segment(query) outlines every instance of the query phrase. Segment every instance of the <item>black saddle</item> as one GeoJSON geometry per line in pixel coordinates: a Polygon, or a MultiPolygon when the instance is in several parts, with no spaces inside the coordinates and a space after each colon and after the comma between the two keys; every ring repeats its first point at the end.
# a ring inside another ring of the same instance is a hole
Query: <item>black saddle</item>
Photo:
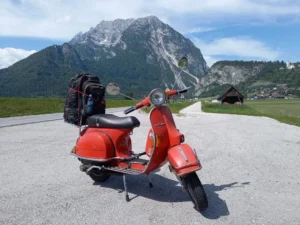
{"type": "Polygon", "coordinates": [[[97,115],[93,115],[87,118],[87,122],[89,127],[93,127],[110,128],[133,128],[138,127],[140,126],[140,122],[137,118],[132,116],[126,117],[119,117],[112,114],[95,114],[97,115]]]}

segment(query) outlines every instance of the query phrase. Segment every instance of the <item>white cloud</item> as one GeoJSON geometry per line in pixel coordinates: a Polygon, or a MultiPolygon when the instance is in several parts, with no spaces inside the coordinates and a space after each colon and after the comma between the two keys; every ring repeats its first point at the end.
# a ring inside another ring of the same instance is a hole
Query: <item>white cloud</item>
{"type": "Polygon", "coordinates": [[[61,23],[67,23],[71,21],[71,16],[67,15],[66,16],[60,17],[55,20],[56,22],[61,23]]]}
{"type": "Polygon", "coordinates": [[[262,42],[248,37],[232,37],[226,38],[217,39],[211,42],[205,42],[197,38],[191,38],[195,45],[200,48],[203,54],[209,56],[223,56],[221,55],[233,56],[246,57],[254,59],[269,60],[274,60],[278,59],[281,53],[280,51],[272,49],[262,42]]]}
{"type": "Polygon", "coordinates": [[[216,28],[208,27],[194,27],[196,28],[191,28],[191,29],[184,31],[183,29],[182,33],[185,34],[189,34],[200,33],[212,31],[217,29],[216,28]]]}
{"type": "Polygon", "coordinates": [[[0,48],[0,69],[8,67],[18,61],[29,56],[30,55],[36,52],[35,50],[27,51],[27,50],[12,48],[0,48]]]}
{"type": "Polygon", "coordinates": [[[231,19],[232,21],[241,20],[247,20],[262,21],[288,16],[291,20],[295,17],[300,14],[300,2],[291,0],[285,1],[269,0],[265,1],[255,0],[224,0],[220,1],[206,0],[155,0],[151,1],[147,0],[91,0],[87,1],[77,0],[57,0],[53,1],[29,0],[19,0],[17,4],[10,0],[0,0],[0,35],[25,36],[41,37],[68,40],[80,31],[86,32],[90,27],[95,26],[102,20],[112,20],[118,18],[136,18],[151,15],[155,15],[172,26],[180,31],[186,31],[198,28],[200,32],[203,27],[212,27],[212,23],[217,22],[223,22],[231,19]]]}
{"type": "Polygon", "coordinates": [[[211,56],[203,55],[204,58],[208,66],[211,67],[214,63],[218,61],[219,60],[211,56]]]}
{"type": "Polygon", "coordinates": [[[213,13],[220,13],[219,17],[220,16],[229,15],[249,16],[250,15],[254,17],[268,16],[291,15],[295,15],[299,14],[300,10],[300,6],[298,1],[289,0],[285,1],[272,1],[250,0],[224,0],[220,1],[204,0],[199,1],[191,0],[185,0],[183,5],[183,0],[161,0],[161,4],[164,8],[169,9],[175,12],[180,13],[197,13],[207,15],[209,14],[214,17],[213,13]]]}

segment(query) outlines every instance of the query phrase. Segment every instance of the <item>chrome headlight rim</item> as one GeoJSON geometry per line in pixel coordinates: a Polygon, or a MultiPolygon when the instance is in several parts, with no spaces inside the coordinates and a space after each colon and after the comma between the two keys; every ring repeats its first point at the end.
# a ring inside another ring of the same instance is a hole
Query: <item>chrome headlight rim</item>
{"type": "Polygon", "coordinates": [[[157,88],[153,90],[152,90],[149,95],[149,100],[152,105],[156,106],[160,106],[164,104],[166,100],[166,95],[165,91],[161,90],[163,89],[157,88]],[[156,94],[161,94],[161,100],[160,98],[159,102],[154,100],[157,100],[157,96],[154,95],[158,95],[156,94]]]}

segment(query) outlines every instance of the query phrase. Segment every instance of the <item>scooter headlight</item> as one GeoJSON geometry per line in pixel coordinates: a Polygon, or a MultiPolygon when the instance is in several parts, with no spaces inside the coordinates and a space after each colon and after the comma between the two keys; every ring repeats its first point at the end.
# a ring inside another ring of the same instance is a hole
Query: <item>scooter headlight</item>
{"type": "Polygon", "coordinates": [[[150,103],[154,105],[155,106],[160,106],[165,103],[166,99],[166,95],[165,91],[164,91],[161,89],[155,89],[152,91],[151,92],[149,96],[150,100],[150,103]]]}

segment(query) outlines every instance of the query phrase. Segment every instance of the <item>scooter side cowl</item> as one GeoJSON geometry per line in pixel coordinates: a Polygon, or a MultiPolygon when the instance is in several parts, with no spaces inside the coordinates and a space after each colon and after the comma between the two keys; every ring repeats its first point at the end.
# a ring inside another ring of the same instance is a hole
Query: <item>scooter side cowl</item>
{"type": "Polygon", "coordinates": [[[201,169],[201,165],[199,160],[197,156],[191,147],[187,144],[180,144],[169,149],[168,154],[168,160],[171,165],[174,172],[178,175],[183,175],[191,172],[196,171],[201,169]]]}
{"type": "Polygon", "coordinates": [[[86,131],[84,135],[79,138],[76,144],[76,152],[74,152],[77,156],[85,158],[96,159],[105,159],[110,158],[115,156],[114,147],[112,142],[110,138],[107,133],[98,129],[98,130],[91,129],[86,131]]]}

